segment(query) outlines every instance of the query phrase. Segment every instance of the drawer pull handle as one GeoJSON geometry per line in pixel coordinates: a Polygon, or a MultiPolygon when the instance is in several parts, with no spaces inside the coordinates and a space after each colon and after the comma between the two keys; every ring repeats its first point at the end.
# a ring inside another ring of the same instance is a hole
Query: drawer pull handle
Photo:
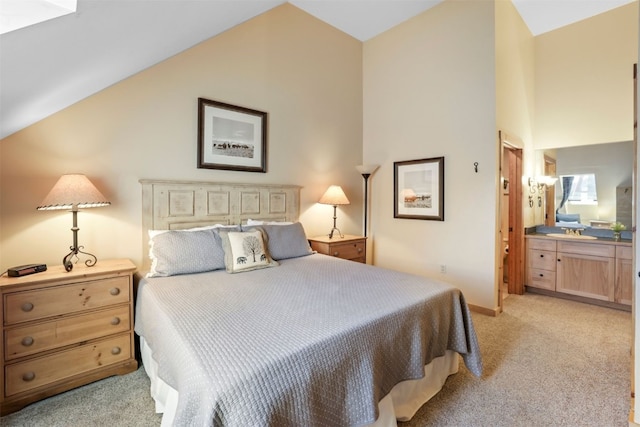
{"type": "Polygon", "coordinates": [[[33,345],[34,341],[35,340],[31,337],[29,336],[22,338],[21,344],[26,347],[33,345]]]}
{"type": "Polygon", "coordinates": [[[335,251],[337,252],[334,252],[333,256],[337,257],[338,255],[339,257],[339,252],[335,251]]]}
{"type": "Polygon", "coordinates": [[[544,275],[543,274],[539,274],[540,277],[544,277],[544,275]]]}
{"type": "Polygon", "coordinates": [[[120,324],[120,320],[121,321],[119,317],[115,317],[111,320],[110,324],[115,326],[116,325],[120,324]]]}
{"type": "Polygon", "coordinates": [[[34,380],[36,376],[34,372],[32,371],[31,371],[23,374],[22,379],[23,381],[28,382],[32,381],[34,380]]]}
{"type": "Polygon", "coordinates": [[[117,355],[121,353],[121,348],[119,347],[113,347],[111,351],[111,352],[113,355],[117,355]]]}
{"type": "Polygon", "coordinates": [[[120,289],[118,288],[112,288],[110,289],[110,293],[112,296],[116,296],[119,295],[120,291],[120,289]]]}
{"type": "Polygon", "coordinates": [[[360,253],[362,252],[362,248],[357,248],[357,252],[360,253]]]}
{"type": "Polygon", "coordinates": [[[27,312],[29,312],[33,310],[34,306],[32,303],[28,302],[25,302],[21,307],[22,311],[27,312]]]}

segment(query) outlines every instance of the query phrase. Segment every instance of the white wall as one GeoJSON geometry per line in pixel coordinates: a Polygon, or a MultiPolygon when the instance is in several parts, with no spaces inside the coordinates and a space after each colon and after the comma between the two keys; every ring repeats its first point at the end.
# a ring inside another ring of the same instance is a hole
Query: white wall
{"type": "Polygon", "coordinates": [[[62,173],[85,173],[112,202],[111,207],[83,210],[79,215],[79,243],[99,258],[128,257],[141,266],[141,191],[138,180],[142,178],[295,184],[301,185],[301,221],[309,235],[326,234],[332,226],[333,207],[315,203],[330,184],[341,184],[353,204],[339,208],[338,224],[343,232],[356,234],[362,231],[362,178],[354,168],[362,162],[362,43],[289,4],[285,4],[148,69],[0,141],[0,272],[10,266],[34,262],[60,264],[71,243],[71,214],[63,211],[44,212],[35,210],[62,173]],[[268,170],[267,174],[201,169],[196,168],[197,97],[203,97],[268,112],[268,170]]]}
{"type": "Polygon", "coordinates": [[[460,2],[447,1],[365,43],[363,56],[364,64],[364,162],[382,165],[371,181],[373,191],[371,215],[374,263],[378,265],[446,280],[461,288],[470,303],[492,309],[496,306],[494,261],[495,257],[497,160],[494,7],[493,1],[460,2]],[[434,157],[445,156],[445,222],[393,218],[393,162],[434,157]],[[440,275],[440,264],[446,265],[447,273],[440,275]],[[478,173],[474,173],[474,162],[478,162],[478,173]]]}

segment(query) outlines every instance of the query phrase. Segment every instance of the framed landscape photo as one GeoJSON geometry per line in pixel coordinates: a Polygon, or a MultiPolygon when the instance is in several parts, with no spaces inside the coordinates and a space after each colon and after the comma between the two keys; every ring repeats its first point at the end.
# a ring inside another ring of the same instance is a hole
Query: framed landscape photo
{"type": "Polygon", "coordinates": [[[400,218],[444,221],[444,157],[438,157],[425,159],[394,162],[394,218],[400,218]]]}
{"type": "Polygon", "coordinates": [[[266,173],[267,145],[267,113],[247,108],[232,105],[202,98],[198,98],[198,168],[218,169],[239,171],[258,172],[266,173]]]}

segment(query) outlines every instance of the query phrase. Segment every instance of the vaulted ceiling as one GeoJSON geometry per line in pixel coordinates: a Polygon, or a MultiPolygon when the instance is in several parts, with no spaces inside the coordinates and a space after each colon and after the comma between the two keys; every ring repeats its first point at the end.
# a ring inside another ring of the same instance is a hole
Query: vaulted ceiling
{"type": "MultiPolygon", "coordinates": [[[[76,12],[0,35],[0,139],[7,136],[115,83],[222,32],[286,2],[280,0],[78,0],[76,12]]],[[[441,0],[289,0],[292,4],[361,41],[365,41],[438,4],[441,0]]],[[[638,0],[511,0],[534,36],[638,0]]]]}

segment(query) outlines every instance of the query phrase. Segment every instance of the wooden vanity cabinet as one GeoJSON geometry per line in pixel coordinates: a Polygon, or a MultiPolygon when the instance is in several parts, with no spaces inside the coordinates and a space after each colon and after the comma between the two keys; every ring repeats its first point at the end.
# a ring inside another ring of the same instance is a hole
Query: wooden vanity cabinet
{"type": "Polygon", "coordinates": [[[556,291],[606,301],[614,301],[615,260],[615,246],[603,244],[590,244],[575,242],[557,241],[557,271],[556,291]]]}
{"type": "Polygon", "coordinates": [[[615,281],[614,300],[618,303],[628,305],[632,305],[633,283],[634,274],[632,257],[633,249],[631,246],[616,246],[616,268],[615,281]]]}
{"type": "Polygon", "coordinates": [[[563,295],[575,297],[585,302],[593,302],[617,308],[628,309],[632,302],[633,276],[632,246],[615,242],[601,241],[582,241],[542,236],[527,236],[527,261],[526,284],[529,291],[558,296],[563,295]]]}
{"type": "Polygon", "coordinates": [[[554,291],[556,290],[556,241],[551,239],[528,239],[528,262],[527,285],[534,287],[554,291]]]}

